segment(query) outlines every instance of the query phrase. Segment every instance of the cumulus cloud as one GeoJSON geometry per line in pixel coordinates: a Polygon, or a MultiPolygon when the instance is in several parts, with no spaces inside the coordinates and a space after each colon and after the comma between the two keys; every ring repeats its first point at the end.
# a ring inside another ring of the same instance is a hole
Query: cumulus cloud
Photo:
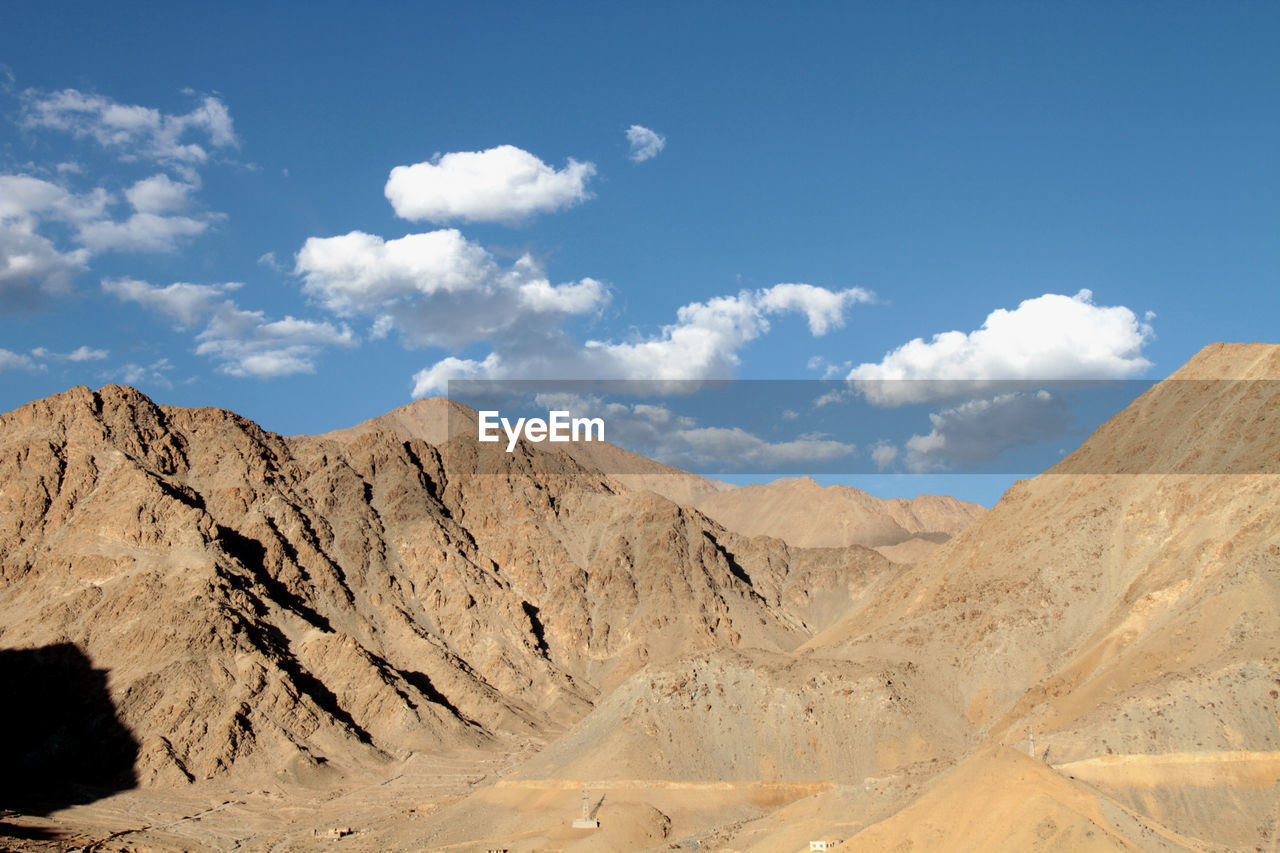
{"type": "Polygon", "coordinates": [[[126,198],[137,212],[143,214],[163,214],[184,209],[189,206],[191,193],[198,188],[195,183],[175,180],[162,173],[138,181],[125,191],[126,198]]]}
{"type": "Polygon", "coordinates": [[[1084,288],[1073,296],[1048,294],[1023,301],[1015,310],[999,309],[990,313],[980,329],[967,333],[952,331],[936,334],[928,341],[917,338],[888,353],[879,363],[864,363],[852,369],[848,376],[871,401],[889,405],[949,397],[946,381],[1085,379],[1114,379],[1135,377],[1153,365],[1142,354],[1143,347],[1155,336],[1152,328],[1125,306],[1101,306],[1094,304],[1092,292],[1084,288]]]}
{"type": "Polygon", "coordinates": [[[11,309],[32,310],[41,306],[50,297],[71,293],[73,276],[85,267],[89,254],[87,250],[59,251],[50,240],[36,233],[28,224],[0,222],[0,307],[11,309]]]}
{"type": "Polygon", "coordinates": [[[95,253],[104,251],[173,252],[183,239],[201,234],[214,222],[222,218],[219,214],[204,214],[193,216],[171,214],[190,205],[190,195],[199,187],[196,181],[175,181],[163,174],[157,174],[137,182],[124,192],[135,212],[123,221],[103,219],[81,223],[78,235],[79,242],[95,253]]]}
{"type": "Polygon", "coordinates": [[[338,316],[372,316],[378,337],[397,329],[409,345],[460,348],[475,342],[502,338],[543,341],[556,335],[565,317],[597,313],[611,298],[607,286],[589,277],[576,282],[551,284],[537,261],[527,254],[505,267],[481,246],[468,240],[453,228],[388,240],[358,231],[337,237],[308,239],[296,257],[296,273],[303,277],[305,291],[338,316]]]}
{"type": "Polygon", "coordinates": [[[1034,393],[1012,392],[985,399],[974,400],[930,414],[932,429],[928,434],[911,436],[905,444],[905,464],[914,474],[946,470],[958,465],[980,465],[994,459],[1002,452],[1012,447],[1034,444],[1065,432],[1071,420],[1070,408],[1064,400],[1043,390],[1034,393]]]}
{"type": "Polygon", "coordinates": [[[87,193],[76,194],[57,184],[24,174],[12,175],[0,175],[0,222],[33,225],[42,220],[53,220],[74,226],[103,219],[111,199],[110,194],[100,188],[87,193]]]}
{"type": "Polygon", "coordinates": [[[0,175],[0,302],[11,307],[37,307],[47,296],[69,294],[74,274],[86,268],[92,255],[106,251],[173,251],[182,239],[200,234],[220,217],[210,214],[193,216],[165,214],[187,204],[195,185],[156,175],[138,182],[124,192],[135,212],[125,220],[116,221],[108,212],[116,198],[101,187],[81,194],[31,175],[0,175]],[[60,226],[77,248],[61,249],[40,230],[49,223],[60,226]]]}
{"type": "Polygon", "coordinates": [[[506,363],[495,353],[491,353],[482,360],[464,359],[452,356],[442,359],[434,364],[415,373],[412,378],[413,383],[412,396],[416,398],[444,393],[449,381],[471,379],[510,378],[503,375],[508,372],[506,363]]]}
{"type": "Polygon", "coordinates": [[[818,337],[843,324],[843,313],[849,306],[873,299],[868,291],[858,288],[834,291],[805,284],[780,284],[773,287],[691,303],[678,309],[676,322],[664,327],[659,335],[633,342],[587,341],[586,350],[591,358],[618,378],[685,379],[720,378],[729,376],[738,363],[738,352],[748,343],[769,331],[769,316],[797,312],[807,315],[811,332],[818,337]]]}
{"type": "Polygon", "coordinates": [[[175,321],[182,326],[194,326],[224,303],[227,294],[242,287],[242,283],[236,282],[204,285],[178,282],[161,288],[136,279],[123,278],[103,281],[101,285],[103,290],[123,301],[134,302],[157,312],[175,321]]]}
{"type": "Polygon", "coordinates": [[[206,96],[188,113],[177,115],[164,113],[154,108],[122,104],[104,96],[68,89],[57,92],[44,92],[32,89],[24,92],[22,122],[23,127],[53,129],[68,132],[80,138],[90,138],[126,161],[145,159],[185,167],[198,165],[208,161],[210,149],[234,148],[239,144],[228,108],[218,97],[206,96]]]}
{"type": "Polygon", "coordinates": [[[511,145],[502,145],[485,151],[449,153],[435,156],[430,161],[392,168],[384,192],[399,217],[415,221],[425,220],[440,223],[451,221],[517,223],[537,213],[554,211],[578,204],[591,197],[586,185],[596,170],[594,164],[570,159],[563,169],[557,170],[530,153],[511,145]]]}
{"type": "Polygon", "coordinates": [[[48,298],[70,292],[73,275],[85,267],[90,255],[86,248],[61,250],[48,238],[37,232],[42,221],[53,221],[74,229],[103,216],[110,197],[102,190],[77,195],[53,183],[25,175],[0,175],[0,305],[10,308],[36,308],[48,298]]]}
{"type": "Polygon", "coordinates": [[[808,284],[796,283],[776,284],[760,295],[760,306],[769,313],[797,312],[806,314],[811,333],[816,336],[825,335],[830,329],[843,327],[845,307],[854,302],[867,302],[873,298],[869,292],[858,288],[842,291],[833,291],[808,284]]]}
{"type": "Polygon", "coordinates": [[[666,142],[665,137],[648,128],[638,125],[632,125],[625,132],[630,148],[629,158],[635,162],[643,162],[657,156],[664,149],[666,142]]]}
{"type": "Polygon", "coordinates": [[[314,372],[316,360],[324,349],[331,347],[353,347],[359,342],[349,328],[326,322],[305,320],[287,316],[281,320],[269,320],[263,312],[243,309],[225,295],[241,287],[239,283],[203,285],[178,282],[161,288],[133,278],[103,281],[103,290],[124,301],[134,302],[186,326],[192,326],[207,319],[206,327],[196,335],[196,353],[215,359],[220,372],[239,377],[274,378],[293,374],[314,372]]]}
{"type": "Polygon", "coordinates": [[[414,397],[442,391],[449,379],[558,378],[589,378],[687,380],[730,377],[739,362],[739,352],[752,341],[769,331],[771,315],[799,313],[807,315],[811,332],[817,336],[843,324],[843,314],[851,305],[872,300],[872,294],[860,288],[833,291],[808,285],[786,284],[690,303],[678,309],[676,322],[663,327],[657,334],[630,341],[589,340],[581,345],[564,334],[544,337],[534,353],[521,339],[500,341],[483,360],[448,357],[420,371],[414,376],[414,397]]]}

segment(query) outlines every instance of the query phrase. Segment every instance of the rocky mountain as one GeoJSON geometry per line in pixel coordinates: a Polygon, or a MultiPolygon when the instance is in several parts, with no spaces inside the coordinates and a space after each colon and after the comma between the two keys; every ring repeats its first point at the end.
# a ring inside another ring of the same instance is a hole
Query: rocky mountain
{"type": "Polygon", "coordinates": [[[495,747],[505,739],[556,730],[581,718],[605,691],[641,667],[700,650],[742,645],[789,650],[835,619],[862,588],[864,576],[888,572],[891,564],[869,550],[803,551],[776,541],[746,539],[649,491],[631,490],[559,453],[528,446],[480,459],[474,445],[446,453],[421,408],[396,415],[391,424],[326,436],[283,438],[225,410],[160,407],[133,389],[109,385],[96,393],[80,387],[0,416],[0,641],[6,649],[74,645],[102,672],[120,721],[139,740],[136,775],[143,786],[206,779],[233,771],[366,767],[414,752],[495,747]]]}
{"type": "Polygon", "coordinates": [[[915,562],[971,524],[987,510],[980,505],[943,496],[921,495],[913,499],[881,499],[846,485],[821,486],[809,477],[781,479],[706,494],[695,501],[697,508],[731,530],[749,536],[772,536],[798,547],[842,547],[855,544],[876,549],[897,562],[915,562]]]}
{"type": "Polygon", "coordinates": [[[916,565],[887,576],[838,621],[789,654],[717,651],[637,674],[519,772],[535,787],[537,778],[719,779],[793,786],[824,780],[831,788],[717,836],[725,850],[801,849],[802,838],[840,838],[848,850],[1269,850],[1280,822],[1280,530],[1280,347],[1214,346],[1111,420],[1072,455],[1043,475],[1017,484],[993,509],[916,565]]]}
{"type": "MultiPolygon", "coordinates": [[[[561,450],[527,445],[493,455],[418,424],[447,403],[413,404],[391,421],[326,436],[281,438],[227,412],[159,407],[130,388],[75,389],[0,417],[0,676],[22,684],[54,662],[93,697],[70,714],[107,738],[145,793],[285,776],[325,792],[366,771],[365,816],[350,849],[666,850],[790,851],[827,838],[846,850],[1249,851],[1275,848],[1280,816],[1280,346],[1214,345],[1105,424],[1076,452],[1042,475],[1016,484],[994,507],[909,567],[860,546],[813,549],[730,531],[699,510],[625,484],[561,450]],[[394,814],[385,807],[421,755],[438,764],[463,747],[508,763],[446,796],[412,787],[394,814]],[[594,831],[571,827],[582,807],[601,823],[594,831]]],[[[200,812],[199,829],[138,830],[152,849],[321,849],[313,822],[306,837],[273,797],[253,836],[236,829],[244,817],[200,812]]],[[[895,526],[940,527],[964,507],[898,507],[895,526]]],[[[822,500],[851,498],[795,481],[777,487],[822,500]]],[[[24,747],[16,761],[39,769],[47,751],[24,747]]]]}
{"type": "MultiPolygon", "coordinates": [[[[555,445],[583,467],[607,475],[612,484],[631,490],[649,490],[679,504],[692,506],[705,497],[734,488],[730,484],[684,471],[647,458],[607,442],[597,441],[574,441],[555,445]]],[[[420,399],[351,427],[323,434],[320,438],[344,441],[356,436],[375,431],[389,432],[406,440],[416,438],[438,446],[454,436],[476,436],[478,416],[474,409],[443,397],[420,399]]]]}

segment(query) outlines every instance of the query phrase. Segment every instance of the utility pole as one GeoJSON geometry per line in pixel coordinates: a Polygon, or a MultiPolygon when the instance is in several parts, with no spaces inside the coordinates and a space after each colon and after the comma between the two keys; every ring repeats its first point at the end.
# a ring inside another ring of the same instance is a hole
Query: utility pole
{"type": "Polygon", "coordinates": [[[598,819],[590,817],[590,807],[588,791],[586,787],[583,788],[581,818],[573,820],[572,827],[580,829],[592,829],[600,827],[598,819]]]}

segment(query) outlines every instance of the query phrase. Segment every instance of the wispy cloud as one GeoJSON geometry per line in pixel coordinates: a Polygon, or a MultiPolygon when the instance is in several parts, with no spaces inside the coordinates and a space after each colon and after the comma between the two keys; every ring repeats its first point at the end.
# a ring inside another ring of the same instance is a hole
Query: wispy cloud
{"type": "Polygon", "coordinates": [[[16,353],[7,349],[0,348],[0,372],[14,370],[35,371],[40,369],[40,366],[29,356],[22,354],[16,353]]]}
{"type": "Polygon", "coordinates": [[[210,356],[219,362],[219,370],[230,375],[268,379],[315,371],[315,361],[323,349],[330,347],[354,347],[358,341],[348,327],[339,327],[327,322],[303,320],[288,316],[280,320],[268,321],[263,312],[238,309],[227,303],[216,311],[206,329],[197,335],[196,354],[210,356]]]}
{"type": "Polygon", "coordinates": [[[167,389],[173,387],[173,382],[168,374],[175,369],[168,358],[162,358],[148,364],[128,363],[108,375],[113,379],[124,384],[136,386],[151,386],[167,389]]]}
{"type": "Polygon", "coordinates": [[[52,352],[42,346],[32,350],[31,354],[38,358],[58,361],[77,362],[84,362],[101,360],[107,358],[109,354],[108,350],[91,348],[87,345],[83,345],[67,353],[52,352]]]}
{"type": "Polygon", "coordinates": [[[637,163],[649,160],[657,156],[664,148],[666,144],[666,138],[654,131],[641,125],[632,125],[625,132],[630,148],[629,158],[637,163]]]}
{"type": "Polygon", "coordinates": [[[94,180],[82,162],[66,161],[47,171],[31,168],[55,180],[28,174],[0,174],[0,306],[34,309],[48,305],[50,298],[70,294],[74,277],[88,268],[93,257],[105,252],[171,252],[225,218],[222,214],[196,210],[193,198],[201,183],[197,168],[210,160],[210,152],[239,145],[227,108],[217,97],[204,97],[189,113],[174,115],[73,89],[51,92],[29,89],[23,93],[19,125],[30,130],[60,131],[97,144],[119,159],[157,172],[120,188],[113,177],[101,182],[115,189],[100,185],[81,192],[71,188],[94,180]],[[177,172],[178,180],[164,170],[177,172]]]}
{"type": "Polygon", "coordinates": [[[242,287],[242,283],[236,282],[203,285],[180,282],[161,287],[135,279],[124,278],[104,280],[101,284],[103,291],[123,301],[132,302],[142,305],[184,326],[195,326],[226,301],[226,295],[242,287]]]}
{"type": "Polygon", "coordinates": [[[269,379],[293,374],[315,372],[317,359],[327,347],[354,347],[359,342],[349,328],[322,321],[305,320],[287,316],[280,320],[269,320],[263,311],[242,310],[227,294],[240,288],[240,283],[208,284],[175,283],[162,288],[133,278],[103,281],[103,290],[121,300],[139,304],[186,327],[206,321],[205,326],[196,336],[196,353],[214,359],[220,372],[235,376],[269,379]]]}
{"type": "Polygon", "coordinates": [[[145,106],[123,104],[106,97],[73,89],[49,92],[29,88],[22,96],[23,108],[20,124],[25,127],[66,131],[78,137],[91,139],[123,160],[130,161],[145,159],[184,168],[202,164],[208,160],[210,150],[236,148],[239,144],[229,111],[224,103],[216,96],[204,96],[189,113],[175,115],[145,106]]]}

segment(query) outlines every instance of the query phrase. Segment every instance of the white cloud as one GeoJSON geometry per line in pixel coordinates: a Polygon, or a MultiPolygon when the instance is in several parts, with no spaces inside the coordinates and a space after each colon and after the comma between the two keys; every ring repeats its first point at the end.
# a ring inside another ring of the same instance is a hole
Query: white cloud
{"type": "Polygon", "coordinates": [[[59,252],[51,241],[35,233],[29,225],[18,223],[7,223],[0,221],[0,306],[28,310],[39,307],[48,297],[71,293],[73,275],[84,268],[89,255],[86,249],[59,252]]]}
{"type": "Polygon", "coordinates": [[[144,252],[166,252],[175,250],[182,238],[197,236],[208,228],[209,217],[199,219],[182,216],[160,216],[148,213],[135,213],[126,220],[118,222],[106,220],[87,224],[79,230],[79,240],[94,253],[110,250],[144,252]]]}
{"type": "Polygon", "coordinates": [[[105,148],[115,151],[122,160],[149,159],[178,166],[190,167],[207,161],[210,148],[233,148],[239,145],[229,112],[220,99],[208,95],[190,112],[180,115],[167,114],[149,107],[121,104],[109,98],[72,89],[51,93],[29,90],[24,93],[23,126],[30,128],[45,128],[69,132],[78,137],[92,139],[105,148]]]}
{"type": "Polygon", "coordinates": [[[502,339],[518,342],[541,341],[556,335],[560,323],[567,317],[597,313],[611,297],[606,286],[595,279],[552,285],[535,259],[526,255],[504,267],[481,246],[465,239],[456,229],[445,229],[388,240],[358,231],[332,238],[309,238],[297,255],[296,272],[303,277],[305,291],[339,316],[373,316],[378,337],[398,329],[408,345],[459,348],[478,341],[502,339]]]}
{"type": "Polygon", "coordinates": [[[112,219],[108,211],[115,198],[102,188],[79,194],[58,185],[29,175],[0,175],[0,303],[16,306],[35,307],[47,296],[69,294],[74,273],[85,269],[93,254],[104,251],[173,251],[181,239],[203,233],[218,215],[168,216],[155,212],[186,204],[194,184],[173,181],[162,174],[138,182],[125,192],[136,212],[123,222],[112,219]],[[78,248],[63,250],[39,231],[46,222],[66,226],[78,248]]]}
{"type": "Polygon", "coordinates": [[[197,335],[197,354],[213,357],[221,363],[219,370],[230,375],[243,377],[274,378],[293,374],[314,372],[316,359],[323,348],[332,346],[351,347],[356,345],[357,339],[347,327],[337,327],[327,322],[302,320],[289,316],[277,321],[267,321],[263,312],[241,310],[228,301],[215,312],[207,328],[197,335]]]}
{"type": "Polygon", "coordinates": [[[870,456],[872,461],[879,470],[883,471],[889,469],[897,459],[899,455],[899,449],[888,442],[880,441],[872,448],[870,456]]]}
{"type": "Polygon", "coordinates": [[[869,292],[859,288],[841,291],[833,291],[808,284],[796,283],[783,283],[771,287],[760,296],[760,305],[766,311],[773,313],[800,312],[807,316],[811,333],[816,336],[824,336],[830,329],[843,327],[844,311],[848,304],[871,301],[872,297],[869,292]]]}
{"type": "Polygon", "coordinates": [[[447,357],[415,373],[412,378],[413,383],[412,396],[416,398],[441,393],[447,390],[448,381],[454,380],[495,378],[506,372],[506,365],[496,353],[491,353],[482,361],[447,357]]]}
{"type": "Polygon", "coordinates": [[[101,189],[78,196],[55,184],[26,175],[0,175],[0,303],[10,307],[35,308],[47,297],[70,293],[72,276],[86,265],[90,253],[83,249],[61,251],[46,237],[37,232],[42,220],[50,220],[74,227],[104,215],[110,197],[101,189]]]}
{"type": "Polygon", "coordinates": [[[239,288],[243,285],[237,282],[205,285],[178,282],[161,288],[143,281],[125,278],[103,281],[101,286],[104,291],[123,301],[135,302],[172,319],[183,326],[194,326],[225,303],[225,295],[239,288]]]}
{"type": "Polygon", "coordinates": [[[68,353],[59,353],[50,351],[42,347],[35,348],[30,353],[34,356],[41,359],[49,359],[61,361],[80,362],[92,361],[105,359],[109,354],[108,350],[90,348],[85,344],[68,353]]]}
{"type": "Polygon", "coordinates": [[[578,204],[590,197],[586,184],[596,171],[594,164],[570,159],[564,169],[556,170],[530,153],[511,145],[502,145],[485,151],[449,153],[433,157],[431,161],[392,168],[384,192],[398,216],[411,220],[517,223],[536,213],[553,211],[578,204]]]}
{"type": "Polygon", "coordinates": [[[138,303],[185,326],[193,326],[208,317],[206,327],[195,336],[198,343],[194,352],[215,359],[221,372],[240,377],[274,378],[293,374],[314,372],[316,358],[328,347],[353,347],[359,342],[349,328],[325,322],[304,320],[288,316],[281,320],[269,321],[263,312],[242,309],[225,295],[241,287],[239,283],[205,285],[181,283],[160,287],[134,279],[104,280],[102,289],[122,300],[138,303]]]}
{"type": "Polygon", "coordinates": [[[575,417],[603,417],[606,423],[606,439],[614,444],[674,466],[702,471],[770,470],[785,466],[805,466],[845,457],[857,452],[854,445],[815,436],[800,436],[788,441],[771,442],[738,427],[704,426],[693,418],[673,412],[667,406],[647,403],[627,404],[602,400],[596,396],[561,393],[546,393],[535,396],[537,404],[571,411],[575,417]]]}
{"type": "Polygon", "coordinates": [[[1042,390],[1034,393],[1012,392],[987,399],[971,400],[961,405],[930,414],[932,429],[927,435],[914,435],[906,441],[905,464],[914,474],[946,470],[956,465],[977,465],[994,460],[1002,451],[1016,446],[1034,444],[1062,433],[1070,423],[1070,409],[1064,400],[1042,390]]]}
{"type": "Polygon", "coordinates": [[[664,149],[666,142],[665,137],[648,128],[638,125],[632,125],[625,132],[630,148],[630,159],[636,162],[643,162],[657,156],[664,149]]]}
{"type": "Polygon", "coordinates": [[[190,195],[198,188],[195,184],[182,181],[175,181],[165,174],[157,174],[137,182],[125,192],[126,198],[139,214],[163,214],[185,209],[190,203],[190,195]]]}
{"type": "Polygon", "coordinates": [[[58,185],[27,175],[0,175],[0,222],[33,225],[42,220],[59,221],[73,226],[102,219],[111,200],[110,194],[100,188],[84,194],[73,193],[58,185]]]}
{"type": "Polygon", "coordinates": [[[175,181],[161,173],[137,182],[124,192],[135,211],[127,220],[119,221],[104,218],[82,223],[79,228],[78,241],[95,253],[110,250],[148,252],[166,252],[175,250],[182,239],[199,235],[222,216],[217,214],[205,214],[197,216],[165,215],[189,206],[191,193],[197,189],[198,183],[175,181]]]}
{"type": "Polygon", "coordinates": [[[10,351],[6,349],[0,348],[0,372],[11,370],[19,370],[34,371],[40,369],[39,365],[28,356],[10,351]]]}
{"type": "Polygon", "coordinates": [[[784,313],[803,313],[808,316],[811,333],[820,334],[843,323],[843,311],[852,305],[872,299],[872,294],[857,287],[837,292],[807,285],[786,284],[688,304],[678,309],[676,322],[663,327],[659,333],[639,340],[619,342],[592,340],[580,344],[564,334],[545,334],[538,338],[496,339],[495,348],[482,360],[448,357],[414,374],[414,397],[442,391],[449,379],[478,378],[590,378],[676,380],[728,378],[739,363],[739,352],[752,341],[769,331],[769,316],[784,313]]]}
{"type": "Polygon", "coordinates": [[[855,445],[813,437],[801,437],[787,442],[769,442],[740,428],[704,427],[695,429],[679,430],[663,439],[656,452],[663,461],[678,467],[737,469],[757,468],[766,470],[784,466],[805,466],[845,457],[855,452],[855,445]]]}
{"type": "Polygon", "coordinates": [[[870,401],[890,405],[948,397],[946,382],[957,380],[980,380],[1116,379],[1136,376],[1152,366],[1141,350],[1154,336],[1152,328],[1125,306],[1095,306],[1090,290],[1081,290],[1073,297],[1050,293],[1024,301],[1014,310],[999,309],[989,314],[981,328],[969,333],[953,331],[936,334],[928,342],[918,337],[887,354],[879,363],[863,363],[847,374],[870,401]]]}
{"type": "Polygon", "coordinates": [[[145,365],[134,363],[128,363],[124,365],[113,375],[116,380],[126,385],[139,386],[152,386],[164,388],[170,388],[174,385],[167,374],[173,370],[173,366],[167,358],[162,358],[152,363],[145,365]]]}
{"type": "Polygon", "coordinates": [[[73,362],[81,362],[105,359],[109,354],[107,350],[90,348],[86,345],[83,345],[65,355],[66,359],[73,362]]]}
{"type": "Polygon", "coordinates": [[[843,325],[843,311],[851,305],[872,300],[871,293],[860,288],[833,291],[809,285],[780,284],[768,289],[741,292],[735,296],[723,296],[682,306],[677,313],[677,322],[664,327],[660,335],[640,341],[617,343],[594,341],[586,342],[587,354],[619,378],[692,379],[728,377],[738,363],[738,352],[748,343],[770,330],[767,316],[795,312],[807,314],[811,333],[820,337],[831,328],[843,325]]]}
{"type": "Polygon", "coordinates": [[[602,282],[588,277],[574,283],[551,285],[547,279],[538,277],[522,282],[519,286],[519,305],[537,313],[586,314],[596,310],[608,301],[608,290],[602,282]]]}
{"type": "MultiPolygon", "coordinates": [[[[206,97],[189,113],[173,116],[151,108],[120,104],[108,98],[71,89],[50,93],[32,89],[23,93],[22,126],[31,129],[53,129],[94,140],[123,160],[158,163],[183,175],[182,181],[160,172],[137,181],[122,192],[133,213],[120,220],[110,210],[120,198],[101,186],[80,194],[55,183],[24,174],[0,175],[0,303],[12,307],[37,307],[49,296],[70,293],[74,274],[86,268],[92,256],[105,251],[157,252],[174,251],[183,240],[199,235],[223,217],[219,214],[185,213],[200,182],[195,167],[207,161],[210,150],[238,146],[228,110],[217,97],[206,97]],[[66,228],[48,230],[49,224],[66,228]]],[[[77,162],[62,162],[55,166],[59,182],[81,179],[86,169],[77,162]]]]}

